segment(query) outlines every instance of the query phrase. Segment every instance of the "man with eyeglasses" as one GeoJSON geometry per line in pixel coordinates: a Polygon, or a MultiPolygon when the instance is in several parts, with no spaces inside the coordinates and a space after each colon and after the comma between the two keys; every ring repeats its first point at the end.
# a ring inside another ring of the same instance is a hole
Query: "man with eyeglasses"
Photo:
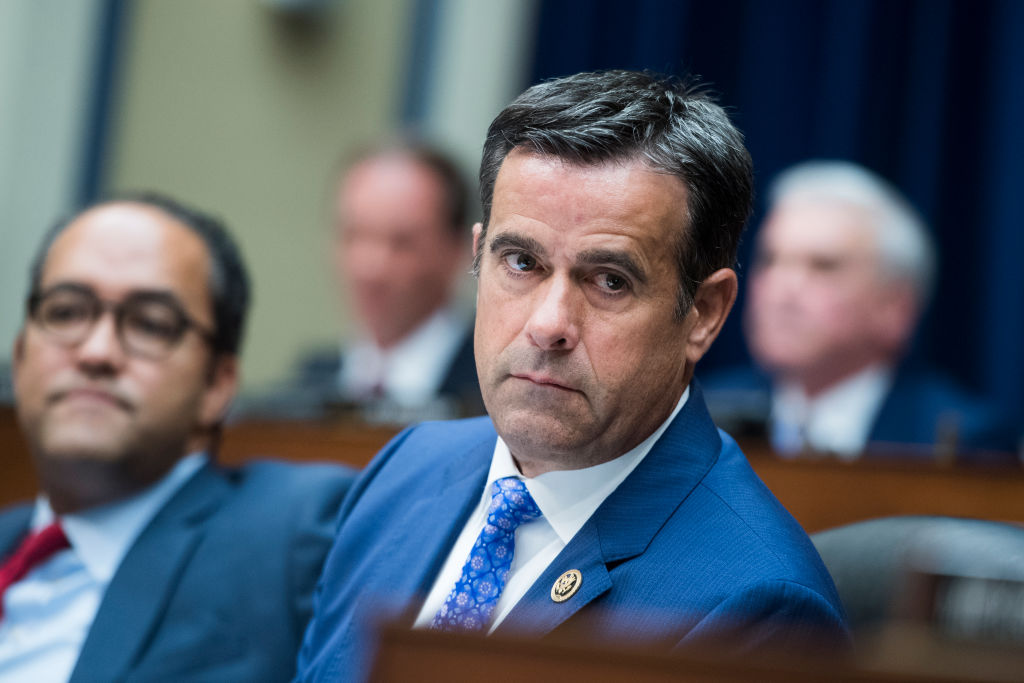
{"type": "Polygon", "coordinates": [[[231,472],[212,464],[221,424],[237,388],[239,351],[248,299],[248,278],[235,243],[218,221],[162,196],[143,195],[97,204],[50,229],[32,266],[27,318],[13,345],[13,374],[16,409],[43,490],[35,503],[0,512],[0,679],[43,681],[184,680],[274,681],[288,678],[310,608],[311,592],[331,539],[333,517],[352,476],[343,469],[328,465],[302,467],[262,461],[231,472]]]}

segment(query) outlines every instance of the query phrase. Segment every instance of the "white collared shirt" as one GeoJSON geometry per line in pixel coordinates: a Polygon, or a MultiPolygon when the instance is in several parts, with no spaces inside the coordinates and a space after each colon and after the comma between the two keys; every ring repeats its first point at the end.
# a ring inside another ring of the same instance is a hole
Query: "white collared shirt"
{"type": "Polygon", "coordinates": [[[843,460],[851,460],[859,456],[866,446],[872,427],[892,383],[892,371],[882,366],[871,366],[837,384],[813,398],[809,398],[800,386],[789,384],[783,385],[774,390],[772,395],[771,438],[774,449],[783,454],[796,454],[806,445],[821,453],[833,453],[843,460]]]}
{"type": "MultiPolygon", "coordinates": [[[[29,681],[37,682],[66,681],[70,676],[108,585],[125,556],[143,530],[166,503],[209,460],[205,454],[195,453],[182,458],[160,481],[143,492],[125,500],[61,517],[61,524],[71,547],[56,553],[8,589],[3,597],[3,618],[0,622],[0,682],[29,681]]],[[[31,522],[31,530],[37,531],[50,524],[55,516],[47,498],[42,495],[37,499],[31,522]]]]}
{"type": "Polygon", "coordinates": [[[427,403],[435,397],[455,356],[464,340],[467,329],[465,321],[451,308],[443,308],[435,313],[414,331],[391,348],[382,349],[370,340],[364,339],[355,342],[342,352],[342,361],[338,388],[343,396],[357,400],[370,396],[378,385],[383,392],[383,396],[403,407],[416,407],[427,403]]]}
{"type": "Polygon", "coordinates": [[[610,494],[616,489],[644,458],[688,400],[690,391],[687,386],[670,416],[645,440],[623,455],[611,461],[583,469],[552,471],[528,479],[520,473],[505,442],[499,437],[496,444],[487,481],[478,503],[452,548],[413,625],[418,628],[429,627],[461,574],[463,566],[486,520],[493,482],[507,476],[517,477],[524,482],[543,516],[519,526],[515,533],[515,551],[506,584],[492,615],[490,633],[500,624],[528,590],[610,494]]]}

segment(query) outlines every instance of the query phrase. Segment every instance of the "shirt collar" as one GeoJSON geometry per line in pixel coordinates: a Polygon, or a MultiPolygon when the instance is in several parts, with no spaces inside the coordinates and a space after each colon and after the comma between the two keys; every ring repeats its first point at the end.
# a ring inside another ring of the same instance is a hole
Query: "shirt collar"
{"type": "Polygon", "coordinates": [[[444,374],[457,351],[466,332],[466,320],[452,307],[442,307],[436,311],[417,328],[389,348],[381,349],[370,337],[362,337],[341,350],[342,374],[338,376],[344,394],[348,387],[354,387],[357,394],[372,387],[376,383],[382,383],[389,397],[400,402],[415,405],[429,400],[441,385],[444,374]]]}
{"type": "Polygon", "coordinates": [[[541,512],[563,543],[567,544],[603,502],[646,456],[688,400],[690,390],[688,385],[669,417],[647,438],[628,452],[610,461],[582,469],[551,471],[532,478],[524,477],[519,471],[504,440],[499,435],[483,495],[486,504],[490,500],[492,483],[502,477],[514,476],[523,481],[541,512]]]}
{"type": "Polygon", "coordinates": [[[457,350],[466,329],[465,325],[451,308],[442,308],[411,334],[388,351],[388,363],[387,382],[395,395],[415,397],[420,401],[428,400],[440,385],[451,360],[457,350]]]}
{"type": "MultiPolygon", "coordinates": [[[[142,492],[127,499],[61,517],[61,525],[73,549],[91,576],[99,583],[108,583],[135,540],[163,506],[208,460],[206,453],[193,453],[183,458],[159,481],[142,492]]],[[[37,499],[31,525],[34,531],[44,527],[56,518],[46,495],[40,495],[37,499]]]]}
{"type": "Polygon", "coordinates": [[[892,370],[886,366],[872,365],[841,381],[812,398],[808,397],[801,386],[794,384],[783,384],[775,393],[773,400],[774,419],[802,426],[811,445],[818,449],[832,451],[842,455],[855,456],[863,449],[876,415],[892,383],[892,370]]]}

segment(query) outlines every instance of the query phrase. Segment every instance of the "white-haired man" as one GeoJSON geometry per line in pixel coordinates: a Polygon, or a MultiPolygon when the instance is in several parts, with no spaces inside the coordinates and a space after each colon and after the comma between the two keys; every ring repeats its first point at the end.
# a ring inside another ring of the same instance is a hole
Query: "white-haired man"
{"type": "Polygon", "coordinates": [[[788,169],[777,178],[770,191],[770,211],[758,236],[744,320],[746,338],[752,357],[767,376],[738,371],[708,378],[709,389],[744,388],[767,391],[768,432],[775,450],[786,454],[809,450],[851,458],[859,456],[871,442],[926,445],[942,441],[956,442],[964,451],[1013,451],[1012,430],[1002,428],[991,407],[965,393],[940,374],[902,362],[930,293],[935,271],[935,250],[925,225],[910,204],[887,182],[860,166],[842,161],[810,161],[788,169]]]}

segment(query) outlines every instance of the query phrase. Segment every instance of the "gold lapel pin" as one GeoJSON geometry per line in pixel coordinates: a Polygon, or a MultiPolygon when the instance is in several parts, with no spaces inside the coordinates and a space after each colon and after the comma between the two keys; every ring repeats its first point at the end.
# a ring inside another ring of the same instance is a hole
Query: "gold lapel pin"
{"type": "Polygon", "coordinates": [[[553,584],[550,595],[552,600],[558,604],[567,600],[577,593],[582,583],[582,575],[580,571],[572,569],[563,573],[553,584]]]}

